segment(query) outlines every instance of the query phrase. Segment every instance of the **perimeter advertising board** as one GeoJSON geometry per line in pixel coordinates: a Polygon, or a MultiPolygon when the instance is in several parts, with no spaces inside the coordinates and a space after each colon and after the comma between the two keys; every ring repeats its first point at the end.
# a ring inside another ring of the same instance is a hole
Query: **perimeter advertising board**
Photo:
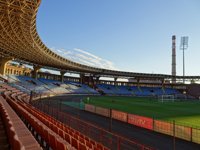
{"type": "Polygon", "coordinates": [[[118,120],[125,122],[127,122],[127,113],[115,110],[112,110],[112,118],[118,120]]]}
{"type": "Polygon", "coordinates": [[[148,129],[153,130],[153,119],[151,118],[139,116],[138,115],[128,114],[128,123],[131,124],[144,128],[148,129]]]}
{"type": "Polygon", "coordinates": [[[200,129],[194,129],[193,127],[192,132],[192,142],[194,142],[200,144],[200,129]]]}
{"type": "Polygon", "coordinates": [[[167,134],[173,136],[173,124],[171,123],[162,121],[154,120],[154,131],[161,132],[159,133],[167,134]]]}
{"type": "Polygon", "coordinates": [[[103,116],[110,117],[110,109],[100,107],[96,107],[96,114],[102,115],[103,116]]]}
{"type": "Polygon", "coordinates": [[[188,141],[192,140],[191,139],[191,135],[192,131],[191,127],[186,127],[178,125],[175,125],[175,136],[179,138],[184,139],[188,141]]]}
{"type": "Polygon", "coordinates": [[[85,104],[85,110],[91,112],[95,113],[95,106],[87,104],[85,104]]]}

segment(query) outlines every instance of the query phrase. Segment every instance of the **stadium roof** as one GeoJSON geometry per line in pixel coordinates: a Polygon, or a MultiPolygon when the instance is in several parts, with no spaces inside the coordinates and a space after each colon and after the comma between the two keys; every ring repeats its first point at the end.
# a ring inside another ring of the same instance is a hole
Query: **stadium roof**
{"type": "MultiPolygon", "coordinates": [[[[45,68],[46,67],[59,70],[64,70],[68,71],[69,70],[79,72],[83,72],[101,75],[105,76],[128,77],[135,77],[156,78],[172,78],[172,76],[170,75],[155,74],[135,73],[131,72],[117,71],[93,67],[84,65],[79,63],[73,62],[60,56],[52,51],[44,45],[39,36],[36,29],[36,19],[37,13],[41,0],[0,0],[0,57],[12,58],[17,60],[21,60],[25,62],[31,63],[33,65],[39,65],[45,68]]],[[[200,77],[196,76],[197,77],[191,76],[193,77],[185,77],[190,78],[199,79],[200,77]]],[[[181,76],[176,78],[182,78],[181,76]]]]}

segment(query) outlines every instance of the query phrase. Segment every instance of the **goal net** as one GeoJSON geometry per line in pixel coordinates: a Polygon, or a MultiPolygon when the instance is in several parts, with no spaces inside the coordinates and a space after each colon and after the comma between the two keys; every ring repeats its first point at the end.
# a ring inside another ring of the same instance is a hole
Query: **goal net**
{"type": "Polygon", "coordinates": [[[173,95],[160,95],[159,97],[158,95],[158,100],[162,102],[174,102],[175,100],[175,96],[173,95]]]}

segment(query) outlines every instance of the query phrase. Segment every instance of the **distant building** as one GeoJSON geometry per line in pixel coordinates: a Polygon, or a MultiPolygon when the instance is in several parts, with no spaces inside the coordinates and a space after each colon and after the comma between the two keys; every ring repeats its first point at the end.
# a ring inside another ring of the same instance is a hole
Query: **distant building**
{"type": "Polygon", "coordinates": [[[27,66],[17,64],[10,62],[11,63],[7,63],[6,68],[6,74],[9,75],[21,75],[30,76],[31,74],[32,69],[25,67],[27,66]]]}

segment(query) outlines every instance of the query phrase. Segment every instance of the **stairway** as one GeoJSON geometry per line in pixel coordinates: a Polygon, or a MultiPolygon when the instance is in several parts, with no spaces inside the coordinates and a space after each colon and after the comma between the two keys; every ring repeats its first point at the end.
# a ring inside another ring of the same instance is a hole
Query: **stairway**
{"type": "Polygon", "coordinates": [[[6,130],[5,130],[1,116],[0,117],[0,150],[9,150],[9,145],[6,133],[6,130]]]}

